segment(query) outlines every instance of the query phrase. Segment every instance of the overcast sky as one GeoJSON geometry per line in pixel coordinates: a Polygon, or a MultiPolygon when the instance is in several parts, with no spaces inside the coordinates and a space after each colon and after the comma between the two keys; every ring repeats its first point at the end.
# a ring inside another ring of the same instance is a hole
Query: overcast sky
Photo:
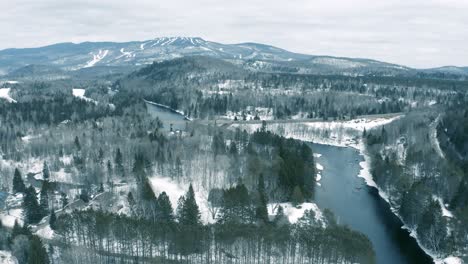
{"type": "Polygon", "coordinates": [[[145,40],[163,36],[200,36],[207,40],[225,43],[256,42],[274,45],[291,51],[310,54],[370,58],[421,68],[447,65],[468,66],[468,0],[288,0],[284,1],[272,0],[267,1],[251,0],[222,1],[218,0],[87,0],[0,0],[0,49],[15,47],[34,47],[61,42],[145,40]]]}

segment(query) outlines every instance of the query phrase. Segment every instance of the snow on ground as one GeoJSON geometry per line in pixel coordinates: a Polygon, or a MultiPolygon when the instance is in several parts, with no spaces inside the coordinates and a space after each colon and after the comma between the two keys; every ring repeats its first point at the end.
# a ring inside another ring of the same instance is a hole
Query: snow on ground
{"type": "Polygon", "coordinates": [[[273,114],[273,108],[258,107],[253,108],[255,107],[248,106],[250,107],[247,107],[246,111],[241,111],[237,112],[227,111],[225,115],[220,116],[220,118],[225,119],[233,120],[237,117],[238,120],[243,120],[243,115],[245,115],[247,121],[248,120],[254,120],[255,117],[258,116],[260,120],[272,120],[274,119],[273,114]]]}
{"type": "Polygon", "coordinates": [[[13,256],[11,252],[2,250],[0,250],[0,263],[3,264],[17,264],[18,262],[16,258],[16,257],[13,256]]]}
{"type": "Polygon", "coordinates": [[[59,160],[65,165],[70,165],[72,163],[73,157],[70,155],[65,155],[59,158],[59,160]]]}
{"type": "Polygon", "coordinates": [[[317,170],[322,171],[324,169],[322,165],[318,163],[316,163],[316,166],[317,170]]]}
{"type": "Polygon", "coordinates": [[[129,58],[135,57],[135,54],[132,52],[125,51],[125,49],[123,48],[120,49],[121,55],[116,58],[117,59],[124,57],[129,58]]]}
{"type": "Polygon", "coordinates": [[[23,142],[28,143],[32,140],[38,138],[42,136],[40,135],[27,135],[21,138],[23,142]]]}
{"type": "Polygon", "coordinates": [[[98,54],[89,53],[93,56],[93,59],[87,63],[84,67],[85,68],[92,67],[97,63],[99,62],[106,57],[109,51],[110,50],[99,50],[98,54]]]}
{"type": "Polygon", "coordinates": [[[58,171],[52,171],[50,172],[51,176],[50,175],[51,180],[58,182],[69,183],[73,183],[75,182],[72,176],[73,176],[73,174],[68,172],[66,172],[64,168],[62,168],[58,171]]]}
{"type": "Polygon", "coordinates": [[[442,210],[442,215],[446,217],[453,218],[453,213],[446,208],[446,204],[444,204],[442,199],[441,197],[433,196],[434,199],[438,201],[442,210]]]}
{"type": "Polygon", "coordinates": [[[16,103],[17,101],[10,97],[9,93],[11,89],[12,88],[0,88],[0,98],[2,98],[6,100],[10,103],[16,103]]]}
{"type": "Polygon", "coordinates": [[[440,116],[440,115],[429,125],[430,133],[430,141],[436,151],[439,156],[443,159],[445,158],[445,156],[440,146],[437,135],[437,125],[439,124],[440,116]]]}
{"type": "Polygon", "coordinates": [[[446,258],[445,259],[436,261],[435,263],[438,264],[462,264],[464,263],[462,259],[457,257],[451,256],[446,258]]]}
{"type": "MultiPolygon", "coordinates": [[[[179,198],[184,195],[185,195],[189,188],[189,184],[183,183],[179,183],[167,177],[155,176],[149,178],[152,188],[155,194],[158,195],[164,191],[168,195],[171,202],[173,208],[176,210],[179,198]]],[[[201,218],[202,222],[206,223],[210,223],[215,222],[209,210],[208,197],[208,193],[206,190],[194,187],[195,197],[201,213],[201,218]]]]}
{"type": "Polygon", "coordinates": [[[308,210],[313,210],[315,213],[315,217],[317,221],[321,221],[323,225],[323,215],[321,211],[315,203],[309,202],[308,203],[304,203],[296,207],[295,207],[290,203],[271,203],[267,205],[269,215],[276,215],[276,211],[280,205],[283,209],[286,216],[287,216],[290,223],[295,223],[303,216],[305,211],[308,210]]]}
{"type": "Polygon", "coordinates": [[[48,224],[42,228],[37,231],[36,234],[41,237],[47,239],[51,239],[53,238],[55,234],[53,230],[52,230],[48,224]]]}
{"type": "Polygon", "coordinates": [[[319,158],[323,155],[319,153],[318,153],[314,153],[313,156],[315,158],[319,158]]]}
{"type": "Polygon", "coordinates": [[[86,91],[85,89],[75,88],[71,90],[73,95],[74,96],[83,100],[97,104],[97,101],[94,100],[90,98],[84,96],[86,91]]]}
{"type": "Polygon", "coordinates": [[[23,223],[23,209],[16,208],[18,209],[13,209],[1,211],[0,214],[0,220],[4,227],[5,226],[11,228],[14,226],[16,220],[21,226],[23,223]]]}

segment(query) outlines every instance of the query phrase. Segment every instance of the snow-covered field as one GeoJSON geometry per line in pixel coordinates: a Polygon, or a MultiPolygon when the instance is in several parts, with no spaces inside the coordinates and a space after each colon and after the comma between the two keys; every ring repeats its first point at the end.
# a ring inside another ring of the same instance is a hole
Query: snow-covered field
{"type": "Polygon", "coordinates": [[[0,98],[7,100],[10,103],[16,103],[16,99],[15,101],[14,99],[10,97],[9,93],[10,93],[11,88],[0,88],[0,98]]]}
{"type": "Polygon", "coordinates": [[[3,264],[18,264],[18,260],[14,257],[10,251],[8,251],[0,250],[0,263],[3,264]]]}
{"type": "Polygon", "coordinates": [[[85,98],[85,94],[86,90],[85,89],[75,88],[72,91],[73,96],[79,98],[88,102],[92,102],[96,104],[98,102],[90,98],[86,97],[85,98]]]}

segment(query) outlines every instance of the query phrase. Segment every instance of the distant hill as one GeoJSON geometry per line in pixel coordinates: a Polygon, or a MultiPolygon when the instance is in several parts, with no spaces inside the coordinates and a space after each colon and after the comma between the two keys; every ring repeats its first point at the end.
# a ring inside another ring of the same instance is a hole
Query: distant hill
{"type": "Polygon", "coordinates": [[[164,61],[187,56],[205,56],[229,61],[251,71],[284,72],[303,74],[334,74],[356,76],[368,75],[391,76],[405,75],[444,78],[468,78],[468,67],[458,67],[450,66],[423,70],[367,59],[345,58],[326,56],[318,56],[294,53],[283,49],[267,45],[255,43],[225,44],[209,41],[196,37],[164,37],[151,40],[127,42],[123,43],[107,42],[62,43],[39,48],[9,49],[0,51],[0,75],[22,76],[31,70],[35,74],[50,74],[51,69],[55,69],[58,75],[71,71],[83,70],[100,67],[100,72],[105,72],[104,67],[112,67],[112,71],[107,72],[127,72],[127,69],[151,64],[155,61],[164,61]],[[33,68],[23,68],[29,66],[33,68]]]}

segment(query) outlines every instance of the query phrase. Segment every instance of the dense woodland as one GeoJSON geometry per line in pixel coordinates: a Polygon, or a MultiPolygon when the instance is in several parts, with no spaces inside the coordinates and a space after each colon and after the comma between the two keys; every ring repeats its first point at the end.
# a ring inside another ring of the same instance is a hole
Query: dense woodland
{"type": "Polygon", "coordinates": [[[283,137],[268,131],[265,123],[251,133],[238,127],[230,128],[206,120],[221,118],[250,119],[272,119],[313,118],[322,120],[345,119],[374,114],[405,113],[403,117],[381,128],[365,131],[362,135],[372,162],[372,174],[380,189],[389,195],[390,202],[408,227],[415,230],[422,246],[440,255],[459,254],[467,251],[468,232],[467,111],[458,111],[466,102],[466,81],[400,77],[373,77],[323,76],[287,73],[270,73],[247,71],[225,61],[198,57],[156,63],[128,75],[113,75],[111,79],[79,79],[44,81],[26,81],[11,85],[10,95],[18,102],[10,103],[0,99],[0,192],[8,195],[4,212],[21,210],[21,222],[0,228],[0,249],[11,250],[21,263],[136,263],[375,263],[375,257],[371,243],[364,235],[337,224],[331,211],[323,208],[323,217],[308,209],[297,223],[290,223],[279,203],[289,203],[298,208],[305,202],[314,202],[316,167],[311,147],[303,142],[283,137]],[[151,115],[149,106],[144,100],[160,103],[181,111],[195,121],[184,121],[183,129],[179,130],[151,115]],[[72,96],[72,88],[86,88],[86,99],[72,96]],[[46,226],[54,231],[54,238],[39,236],[46,226]],[[444,210],[450,210],[452,217],[444,216],[444,210]]]}
{"type": "Polygon", "coordinates": [[[467,181],[468,177],[465,160],[455,160],[453,155],[449,155],[449,150],[456,151],[461,150],[468,131],[464,129],[464,111],[456,115],[450,112],[441,115],[440,111],[424,110],[407,114],[404,118],[382,128],[371,132],[367,132],[365,136],[368,145],[368,149],[372,156],[372,174],[379,187],[391,197],[390,201],[398,211],[405,224],[416,231],[419,239],[424,246],[432,252],[441,252],[455,253],[467,252],[468,230],[466,225],[468,218],[467,181]],[[454,147],[453,142],[458,142],[458,147],[454,147]],[[443,212],[448,209],[451,213],[443,212]]]}

